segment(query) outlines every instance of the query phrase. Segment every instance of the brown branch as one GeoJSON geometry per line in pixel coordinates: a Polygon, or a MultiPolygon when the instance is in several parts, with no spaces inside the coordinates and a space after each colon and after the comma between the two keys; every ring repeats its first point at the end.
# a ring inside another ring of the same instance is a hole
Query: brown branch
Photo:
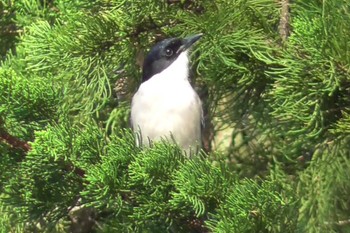
{"type": "Polygon", "coordinates": [[[65,168],[68,172],[72,172],[79,176],[83,178],[85,177],[85,171],[82,169],[78,167],[76,167],[71,164],[67,164],[66,163],[65,168]]]}
{"type": "Polygon", "coordinates": [[[204,85],[200,85],[198,94],[199,92],[200,97],[203,101],[203,118],[202,139],[203,148],[206,153],[210,153],[212,150],[212,144],[214,137],[214,126],[212,122],[212,120],[209,101],[209,94],[208,87],[204,85]]]}
{"type": "Polygon", "coordinates": [[[289,20],[290,22],[289,4],[289,0],[280,0],[281,8],[281,13],[279,25],[278,30],[283,43],[287,40],[290,34],[290,25],[289,20]]]}
{"type": "Polygon", "coordinates": [[[22,140],[8,133],[5,129],[1,128],[0,129],[0,140],[5,142],[7,144],[14,148],[18,148],[23,150],[26,152],[28,152],[31,148],[31,147],[28,143],[28,142],[22,140]]]}
{"type": "Polygon", "coordinates": [[[336,222],[327,222],[326,220],[325,224],[328,225],[334,225],[341,226],[350,225],[350,219],[346,219],[344,220],[340,220],[336,222]]]}
{"type": "MultiPolygon", "coordinates": [[[[18,138],[8,133],[4,128],[0,127],[0,141],[2,141],[9,145],[13,148],[21,149],[22,150],[26,153],[30,151],[32,149],[29,143],[18,138]]],[[[78,167],[74,167],[73,165],[66,165],[66,170],[70,172],[74,172],[77,175],[81,177],[85,177],[85,171],[78,167]]],[[[0,122],[1,124],[1,120],[0,118],[0,122]]]]}
{"type": "Polygon", "coordinates": [[[350,225],[350,219],[345,219],[347,220],[341,220],[335,223],[335,224],[339,226],[350,225]]]}
{"type": "Polygon", "coordinates": [[[23,32],[23,30],[4,30],[0,32],[0,35],[5,36],[19,35],[19,34],[23,32]]]}

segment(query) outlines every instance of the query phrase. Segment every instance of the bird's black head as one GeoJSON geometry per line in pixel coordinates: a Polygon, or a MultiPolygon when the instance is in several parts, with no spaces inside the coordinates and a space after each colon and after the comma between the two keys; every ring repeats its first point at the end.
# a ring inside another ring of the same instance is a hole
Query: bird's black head
{"type": "Polygon", "coordinates": [[[203,35],[198,33],[197,35],[191,36],[183,39],[179,38],[171,38],[163,40],[155,45],[150,51],[146,57],[144,61],[143,68],[143,73],[142,82],[144,82],[151,78],[154,75],[161,72],[173,63],[181,53],[185,51],[203,35]]]}

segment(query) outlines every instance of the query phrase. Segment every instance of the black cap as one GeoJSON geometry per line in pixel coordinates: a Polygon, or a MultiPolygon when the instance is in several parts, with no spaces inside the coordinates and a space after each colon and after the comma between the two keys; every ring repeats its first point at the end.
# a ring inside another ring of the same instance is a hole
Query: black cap
{"type": "Polygon", "coordinates": [[[195,34],[197,35],[190,36],[182,39],[180,38],[170,38],[163,40],[155,45],[150,51],[146,57],[144,61],[143,68],[143,73],[142,82],[146,81],[156,74],[161,72],[172,64],[181,53],[189,49],[194,43],[200,39],[203,34],[195,34]]]}

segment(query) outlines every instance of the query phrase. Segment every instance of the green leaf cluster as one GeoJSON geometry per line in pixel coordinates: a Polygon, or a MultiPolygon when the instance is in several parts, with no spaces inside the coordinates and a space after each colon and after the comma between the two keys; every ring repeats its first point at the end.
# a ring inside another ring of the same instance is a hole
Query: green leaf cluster
{"type": "Polygon", "coordinates": [[[350,32],[350,4],[345,0],[291,0],[289,15],[290,36],[284,41],[280,40],[279,29],[282,3],[274,0],[220,0],[216,1],[176,0],[161,1],[85,0],[70,1],[66,0],[0,0],[0,197],[0,232],[72,232],[77,215],[85,210],[89,211],[90,231],[104,232],[349,232],[349,194],[350,70],[349,42],[350,32]],[[205,34],[191,52],[192,67],[198,92],[206,94],[203,101],[213,124],[214,145],[226,132],[225,148],[190,160],[184,156],[179,148],[164,141],[157,143],[151,148],[137,148],[132,133],[127,129],[131,97],[140,81],[140,68],[146,50],[157,41],[169,36],[185,36],[201,32],[205,34]],[[29,142],[25,151],[18,144],[29,142]]]}

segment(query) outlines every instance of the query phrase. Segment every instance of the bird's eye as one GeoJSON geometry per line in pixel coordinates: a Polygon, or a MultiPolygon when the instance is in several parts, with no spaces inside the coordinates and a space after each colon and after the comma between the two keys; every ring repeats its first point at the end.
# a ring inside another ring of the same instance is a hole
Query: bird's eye
{"type": "Polygon", "coordinates": [[[172,56],[173,54],[173,50],[169,48],[168,47],[165,51],[165,55],[168,57],[172,56]]]}

